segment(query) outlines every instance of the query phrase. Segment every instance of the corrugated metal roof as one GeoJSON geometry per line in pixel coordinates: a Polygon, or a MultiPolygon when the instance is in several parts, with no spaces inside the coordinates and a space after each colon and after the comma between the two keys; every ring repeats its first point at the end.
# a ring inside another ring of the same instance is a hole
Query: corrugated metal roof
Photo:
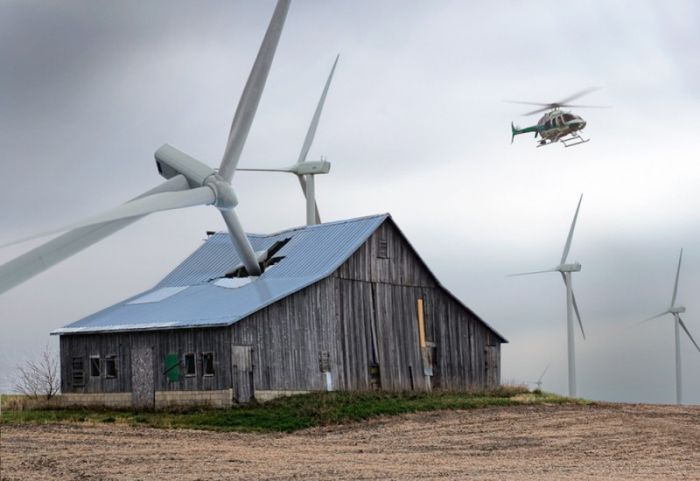
{"type": "MultiPolygon", "coordinates": [[[[275,255],[285,259],[266,270],[258,280],[247,283],[235,278],[228,282],[218,282],[242,263],[232,247],[228,233],[217,233],[209,237],[202,246],[186,259],[153,288],[52,332],[58,334],[107,332],[220,326],[230,325],[279,300],[330,275],[358,249],[390,215],[383,214],[296,228],[269,235],[247,234],[255,251],[266,250],[278,241],[290,239],[275,255]]],[[[509,342],[458,299],[433,275],[436,282],[466,309],[471,312],[505,342],[509,342]]]]}
{"type": "Polygon", "coordinates": [[[384,214],[372,216],[297,228],[268,235],[248,234],[250,241],[256,251],[267,249],[278,240],[290,239],[274,256],[285,256],[283,261],[266,270],[260,278],[255,281],[239,287],[222,287],[210,281],[223,277],[242,263],[232,247],[228,232],[211,235],[204,244],[152,289],[52,332],[58,334],[230,325],[270,304],[330,275],[353,253],[357,250],[389,215],[384,214]],[[143,298],[156,298],[164,291],[170,295],[156,302],[133,302],[143,298]]]}

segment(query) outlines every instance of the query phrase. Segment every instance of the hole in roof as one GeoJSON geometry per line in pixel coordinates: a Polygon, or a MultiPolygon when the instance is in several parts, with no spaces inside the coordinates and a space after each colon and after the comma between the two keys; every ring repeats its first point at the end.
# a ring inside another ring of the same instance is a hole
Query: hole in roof
{"type": "MultiPolygon", "coordinates": [[[[258,255],[258,258],[263,260],[259,264],[263,273],[269,268],[275,265],[284,259],[286,256],[275,256],[275,254],[281,250],[291,239],[291,237],[283,239],[281,239],[275,242],[267,249],[258,255]]],[[[249,275],[244,265],[240,264],[231,271],[223,276],[222,278],[232,279],[235,278],[248,278],[249,275]]]]}

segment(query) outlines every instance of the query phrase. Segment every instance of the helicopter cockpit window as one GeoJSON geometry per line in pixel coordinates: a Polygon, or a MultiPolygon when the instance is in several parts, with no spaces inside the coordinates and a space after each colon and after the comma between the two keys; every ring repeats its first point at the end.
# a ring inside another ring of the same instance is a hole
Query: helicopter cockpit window
{"type": "Polygon", "coordinates": [[[571,114],[564,114],[563,119],[564,117],[564,121],[568,122],[573,120],[576,118],[571,114]]]}

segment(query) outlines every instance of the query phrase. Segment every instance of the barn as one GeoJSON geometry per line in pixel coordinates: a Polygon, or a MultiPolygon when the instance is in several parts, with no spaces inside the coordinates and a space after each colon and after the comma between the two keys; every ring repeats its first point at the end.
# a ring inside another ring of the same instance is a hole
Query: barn
{"type": "Polygon", "coordinates": [[[506,340],[440,284],[388,214],[294,228],[270,235],[248,235],[256,252],[267,251],[264,274],[252,282],[231,246],[229,233],[210,233],[202,246],[151,289],[53,332],[60,337],[60,356],[63,402],[70,404],[149,408],[198,404],[227,406],[294,393],[325,390],[464,390],[497,387],[500,382],[500,347],[506,340]]]}

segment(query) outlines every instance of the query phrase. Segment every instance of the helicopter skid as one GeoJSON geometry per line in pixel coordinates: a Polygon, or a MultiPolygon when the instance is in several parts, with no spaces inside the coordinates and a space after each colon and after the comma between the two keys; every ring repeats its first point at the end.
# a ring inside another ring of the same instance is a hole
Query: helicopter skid
{"type": "Polygon", "coordinates": [[[589,142],[591,139],[585,139],[579,135],[572,133],[568,137],[564,137],[560,139],[562,144],[566,147],[569,147],[589,142]]]}
{"type": "Polygon", "coordinates": [[[565,136],[563,136],[557,139],[544,139],[540,141],[536,147],[541,147],[545,146],[550,145],[559,141],[566,147],[569,147],[589,142],[591,139],[585,139],[579,135],[574,133],[572,133],[565,136]]]}

